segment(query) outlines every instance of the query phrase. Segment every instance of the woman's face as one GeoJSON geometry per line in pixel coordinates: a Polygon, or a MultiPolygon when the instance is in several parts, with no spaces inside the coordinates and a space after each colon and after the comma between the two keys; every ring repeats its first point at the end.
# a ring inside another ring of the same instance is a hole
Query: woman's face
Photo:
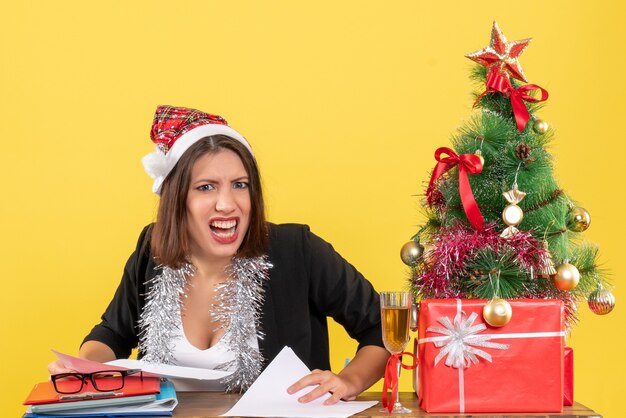
{"type": "Polygon", "coordinates": [[[187,214],[187,224],[192,256],[204,259],[229,259],[236,254],[246,234],[250,221],[251,203],[249,189],[249,177],[239,156],[231,150],[221,150],[216,153],[206,154],[196,160],[192,168],[190,183],[186,202],[187,214]]]}

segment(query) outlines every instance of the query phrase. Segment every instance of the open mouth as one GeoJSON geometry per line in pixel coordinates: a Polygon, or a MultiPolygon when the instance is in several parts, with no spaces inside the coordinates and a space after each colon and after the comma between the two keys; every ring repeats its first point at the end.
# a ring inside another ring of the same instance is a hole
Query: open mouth
{"type": "Polygon", "coordinates": [[[221,219],[215,219],[209,222],[209,226],[212,233],[216,240],[223,243],[229,243],[235,240],[237,236],[238,219],[229,219],[225,220],[221,219]]]}

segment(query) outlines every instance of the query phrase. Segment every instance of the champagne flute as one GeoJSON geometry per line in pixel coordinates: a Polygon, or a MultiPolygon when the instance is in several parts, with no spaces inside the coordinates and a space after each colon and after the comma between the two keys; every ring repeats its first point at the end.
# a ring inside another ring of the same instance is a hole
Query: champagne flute
{"type": "MultiPolygon", "coordinates": [[[[380,292],[380,299],[383,341],[386,348],[392,355],[403,352],[410,338],[409,331],[410,313],[412,300],[412,296],[410,292],[380,292]]],[[[402,406],[399,400],[399,382],[395,390],[395,402],[391,414],[400,414],[411,413],[411,410],[402,406]]],[[[398,362],[398,368],[397,373],[399,381],[401,366],[401,362],[398,362]]],[[[380,411],[388,412],[386,409],[380,411]]]]}

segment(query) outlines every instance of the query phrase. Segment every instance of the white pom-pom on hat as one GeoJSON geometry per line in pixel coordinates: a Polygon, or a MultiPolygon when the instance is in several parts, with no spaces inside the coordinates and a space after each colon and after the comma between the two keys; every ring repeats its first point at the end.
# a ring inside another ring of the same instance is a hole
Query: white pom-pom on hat
{"type": "Polygon", "coordinates": [[[167,172],[167,159],[165,153],[159,150],[154,152],[146,155],[142,158],[142,163],[146,172],[154,179],[164,176],[167,172]]]}

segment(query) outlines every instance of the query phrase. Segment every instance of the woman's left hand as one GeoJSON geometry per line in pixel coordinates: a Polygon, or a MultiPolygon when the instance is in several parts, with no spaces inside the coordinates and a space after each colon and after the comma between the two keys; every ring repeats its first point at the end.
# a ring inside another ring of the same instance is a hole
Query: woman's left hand
{"type": "Polygon", "coordinates": [[[332,393],[331,397],[324,401],[324,405],[331,405],[337,403],[340,399],[349,400],[354,400],[356,396],[354,389],[350,387],[349,381],[327,370],[322,370],[316,369],[290,386],[286,391],[290,394],[295,393],[308,386],[319,385],[315,389],[297,399],[300,403],[306,403],[318,398],[328,392],[332,393]]]}

